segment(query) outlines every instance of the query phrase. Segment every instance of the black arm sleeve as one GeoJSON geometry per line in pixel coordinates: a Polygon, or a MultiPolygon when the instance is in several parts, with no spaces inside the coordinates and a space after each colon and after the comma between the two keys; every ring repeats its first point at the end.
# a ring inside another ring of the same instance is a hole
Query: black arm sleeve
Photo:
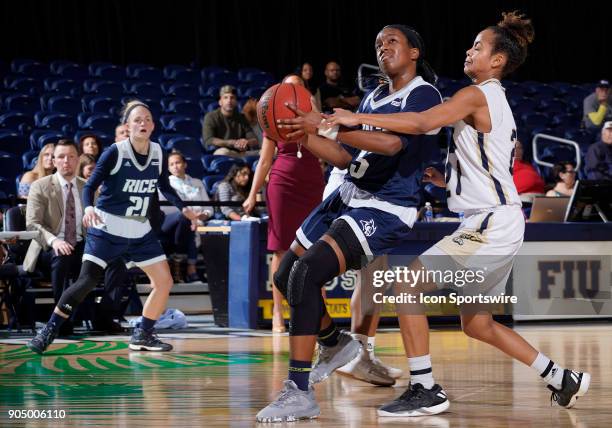
{"type": "Polygon", "coordinates": [[[107,150],[103,152],[99,160],[97,161],[96,166],[92,175],[87,181],[86,185],[84,186],[82,198],[83,200],[83,207],[93,206],[95,193],[99,186],[101,185],[105,178],[109,176],[117,161],[118,157],[118,148],[114,145],[107,150]]]}
{"type": "Polygon", "coordinates": [[[168,161],[168,157],[167,152],[163,151],[162,167],[162,171],[158,181],[158,187],[161,192],[166,199],[176,207],[181,211],[185,206],[182,200],[179,196],[174,188],[170,185],[169,180],[168,161]]]}

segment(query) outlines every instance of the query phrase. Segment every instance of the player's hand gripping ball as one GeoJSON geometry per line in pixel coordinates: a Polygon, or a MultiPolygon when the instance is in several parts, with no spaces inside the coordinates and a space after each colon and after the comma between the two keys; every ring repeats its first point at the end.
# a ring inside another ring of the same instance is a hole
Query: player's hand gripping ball
{"type": "Polygon", "coordinates": [[[278,129],[277,120],[294,118],[297,116],[284,104],[288,103],[293,105],[303,112],[310,112],[312,109],[310,92],[302,86],[296,85],[289,83],[281,83],[273,86],[266,90],[260,99],[257,105],[257,115],[260,126],[268,137],[276,141],[280,140],[285,141],[298,141],[288,139],[287,134],[294,132],[290,129],[278,129]]]}

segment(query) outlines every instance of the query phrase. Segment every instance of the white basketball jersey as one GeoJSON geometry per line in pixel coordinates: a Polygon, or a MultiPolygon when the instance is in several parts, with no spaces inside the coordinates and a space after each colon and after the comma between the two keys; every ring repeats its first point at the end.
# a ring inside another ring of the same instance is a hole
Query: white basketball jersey
{"type": "Polygon", "coordinates": [[[446,180],[447,200],[449,209],[454,212],[495,207],[505,205],[522,205],[513,181],[512,170],[516,137],[516,125],[503,88],[497,79],[490,79],[476,86],[485,95],[490,115],[492,127],[490,133],[481,133],[463,121],[454,124],[453,140],[448,152],[446,167],[446,180]]]}

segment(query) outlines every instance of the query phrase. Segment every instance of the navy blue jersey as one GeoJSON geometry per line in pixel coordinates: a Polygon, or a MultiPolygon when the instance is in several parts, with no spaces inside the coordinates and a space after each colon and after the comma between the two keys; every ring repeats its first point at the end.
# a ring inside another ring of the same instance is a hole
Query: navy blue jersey
{"type": "MultiPolygon", "coordinates": [[[[357,150],[351,147],[343,146],[354,156],[345,178],[360,188],[369,192],[378,198],[394,204],[406,207],[415,207],[421,204],[420,188],[424,168],[431,162],[438,149],[435,136],[440,130],[436,130],[424,135],[411,135],[394,133],[402,140],[402,148],[397,154],[390,156],[357,150]]],[[[435,87],[417,76],[405,87],[389,95],[388,85],[381,85],[365,97],[357,110],[362,113],[385,114],[404,112],[422,112],[443,102],[441,96],[435,87]]],[[[382,131],[382,129],[362,124],[362,129],[366,131],[382,131]]]]}
{"type": "Polygon", "coordinates": [[[128,139],[115,144],[102,154],[92,175],[86,184],[83,194],[84,206],[91,206],[96,188],[101,185],[100,194],[96,202],[96,207],[104,212],[125,217],[147,217],[150,203],[159,188],[167,199],[180,209],[184,206],[176,192],[170,185],[168,181],[167,161],[163,151],[158,143],[150,142],[148,155],[140,155],[134,151],[128,139]]]}

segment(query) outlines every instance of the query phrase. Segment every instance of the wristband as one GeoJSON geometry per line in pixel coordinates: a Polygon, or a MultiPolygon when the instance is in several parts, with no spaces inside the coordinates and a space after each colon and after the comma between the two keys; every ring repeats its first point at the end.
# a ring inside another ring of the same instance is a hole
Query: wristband
{"type": "MultiPolygon", "coordinates": [[[[325,138],[335,141],[337,140],[338,133],[339,129],[339,125],[335,125],[334,127],[324,129],[318,128],[317,134],[325,138]]],[[[325,119],[322,119],[321,124],[325,123],[325,119]]]]}

